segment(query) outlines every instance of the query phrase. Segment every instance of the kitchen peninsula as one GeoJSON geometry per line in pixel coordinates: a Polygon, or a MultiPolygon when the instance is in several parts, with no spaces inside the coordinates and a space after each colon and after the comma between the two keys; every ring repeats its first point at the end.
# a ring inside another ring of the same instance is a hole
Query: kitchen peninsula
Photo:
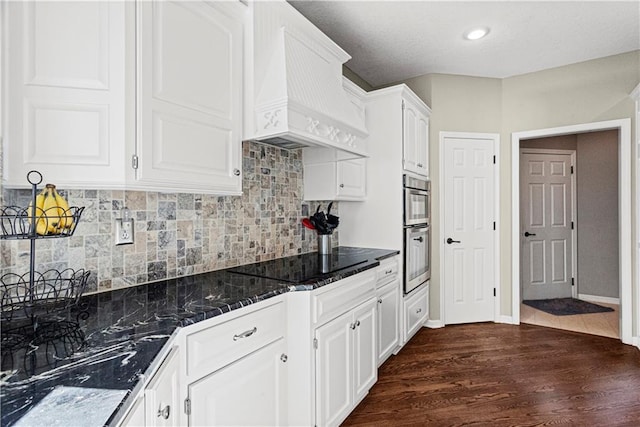
{"type": "MultiPolygon", "coordinates": [[[[61,322],[77,320],[80,330],[70,331],[70,337],[61,336],[50,340],[35,354],[17,345],[11,355],[3,346],[3,368],[6,361],[11,360],[13,367],[2,372],[2,425],[38,422],[43,425],[74,425],[88,420],[83,412],[82,399],[98,401],[91,409],[91,416],[103,417],[103,423],[118,425],[160,364],[169,347],[174,347],[180,342],[176,338],[182,330],[188,331],[191,326],[214,318],[223,319],[238,310],[269,300],[285,298],[287,294],[320,289],[373,269],[396,255],[399,251],[346,247],[333,248],[331,256],[333,263],[345,267],[325,274],[320,273],[299,282],[272,279],[237,273],[230,269],[156,282],[128,288],[84,296],[74,310],[59,314],[55,320],[61,322]],[[85,388],[84,393],[76,397],[73,405],[65,405],[69,396],[61,392],[72,392],[76,386],[85,388]],[[75,353],[61,356],[61,349],[67,351],[74,346],[78,349],[75,353]]],[[[293,269],[317,270],[320,260],[315,252],[244,266],[246,270],[258,271],[265,265],[287,265],[290,277],[300,277],[301,272],[293,269]]],[[[183,412],[181,407],[170,408],[173,414],[183,412]]],[[[289,336],[288,340],[294,342],[297,338],[289,336]]]]}

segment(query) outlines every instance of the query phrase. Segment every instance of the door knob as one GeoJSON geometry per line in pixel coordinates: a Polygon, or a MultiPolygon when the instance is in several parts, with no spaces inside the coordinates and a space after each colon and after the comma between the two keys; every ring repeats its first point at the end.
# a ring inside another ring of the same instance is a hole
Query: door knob
{"type": "Polygon", "coordinates": [[[524,236],[527,237],[532,236],[536,236],[536,234],[534,233],[529,233],[528,231],[524,233],[524,236]]]}
{"type": "Polygon", "coordinates": [[[448,238],[446,241],[447,244],[457,243],[461,243],[461,241],[457,240],[453,240],[452,238],[448,238]]]}

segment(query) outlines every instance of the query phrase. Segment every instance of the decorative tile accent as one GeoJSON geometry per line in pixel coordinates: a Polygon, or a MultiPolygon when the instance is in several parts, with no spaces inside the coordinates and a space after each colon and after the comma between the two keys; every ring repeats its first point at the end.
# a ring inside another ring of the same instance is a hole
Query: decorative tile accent
{"type": "MultiPolygon", "coordinates": [[[[243,145],[243,196],[216,196],[197,194],[110,190],[68,190],[59,192],[73,205],[86,207],[75,234],[71,238],[39,240],[36,244],[36,267],[38,271],[53,268],[82,268],[92,271],[87,293],[126,287],[161,279],[178,277],[315,251],[317,247],[316,234],[302,226],[300,221],[321,203],[326,210],[327,202],[302,202],[303,171],[301,150],[288,150],[246,141],[243,145]],[[135,241],[134,245],[114,246],[114,220],[120,217],[122,207],[127,207],[135,221],[135,241]]],[[[10,272],[22,274],[29,269],[29,241],[5,241],[0,241],[0,275],[10,272]]],[[[2,196],[6,205],[27,206],[30,200],[30,190],[4,190],[2,196]]],[[[334,247],[340,244],[337,230],[332,239],[334,247]]],[[[335,203],[331,211],[339,216],[339,203],[335,203]]],[[[55,182],[55,177],[45,177],[48,182],[55,182]]]]}

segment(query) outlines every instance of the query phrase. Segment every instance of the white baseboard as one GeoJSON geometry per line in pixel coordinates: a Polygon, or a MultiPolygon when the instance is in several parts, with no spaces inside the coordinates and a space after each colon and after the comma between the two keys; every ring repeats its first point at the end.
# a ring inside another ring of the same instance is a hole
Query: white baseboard
{"type": "Polygon", "coordinates": [[[512,316],[511,316],[500,315],[496,320],[495,323],[510,324],[520,324],[515,322],[514,321],[512,316]]]}
{"type": "Polygon", "coordinates": [[[602,303],[615,304],[620,305],[620,299],[618,298],[598,296],[592,295],[582,294],[578,294],[578,299],[596,303],[602,303]]]}
{"type": "Polygon", "coordinates": [[[425,322],[424,326],[428,328],[441,328],[445,326],[442,320],[434,320],[430,319],[425,322]]]}

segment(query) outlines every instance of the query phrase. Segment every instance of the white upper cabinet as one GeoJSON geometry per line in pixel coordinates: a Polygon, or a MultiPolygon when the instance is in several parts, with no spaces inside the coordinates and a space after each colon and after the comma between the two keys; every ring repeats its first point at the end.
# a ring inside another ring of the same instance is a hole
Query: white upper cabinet
{"type": "Polygon", "coordinates": [[[321,200],[354,201],[364,200],[366,193],[366,159],[355,159],[353,160],[341,160],[307,164],[304,165],[304,181],[303,186],[304,196],[304,200],[321,200]]]}
{"type": "Polygon", "coordinates": [[[7,82],[3,105],[7,118],[3,136],[5,146],[4,181],[8,186],[25,186],[26,172],[35,168],[61,186],[80,189],[114,188],[223,194],[240,194],[243,97],[244,33],[247,7],[238,2],[164,1],[118,2],[10,2],[6,4],[4,67],[7,82]]]}
{"type": "Polygon", "coordinates": [[[159,187],[166,190],[209,192],[219,194],[241,194],[241,158],[243,51],[243,6],[238,3],[171,2],[158,1],[138,3],[138,41],[137,106],[138,127],[136,149],[138,163],[136,173],[136,187],[153,189],[159,187]]]}
{"type": "Polygon", "coordinates": [[[125,146],[125,88],[126,84],[125,61],[125,2],[47,2],[7,2],[4,6],[3,36],[5,40],[3,72],[7,83],[2,107],[5,112],[3,180],[7,186],[25,186],[27,172],[36,168],[46,177],[55,178],[56,185],[75,188],[120,188],[124,186],[126,161],[125,146]]]}
{"type": "Polygon", "coordinates": [[[429,133],[429,109],[414,95],[407,92],[403,96],[402,106],[403,110],[403,152],[404,170],[429,177],[428,155],[429,133]]]}

